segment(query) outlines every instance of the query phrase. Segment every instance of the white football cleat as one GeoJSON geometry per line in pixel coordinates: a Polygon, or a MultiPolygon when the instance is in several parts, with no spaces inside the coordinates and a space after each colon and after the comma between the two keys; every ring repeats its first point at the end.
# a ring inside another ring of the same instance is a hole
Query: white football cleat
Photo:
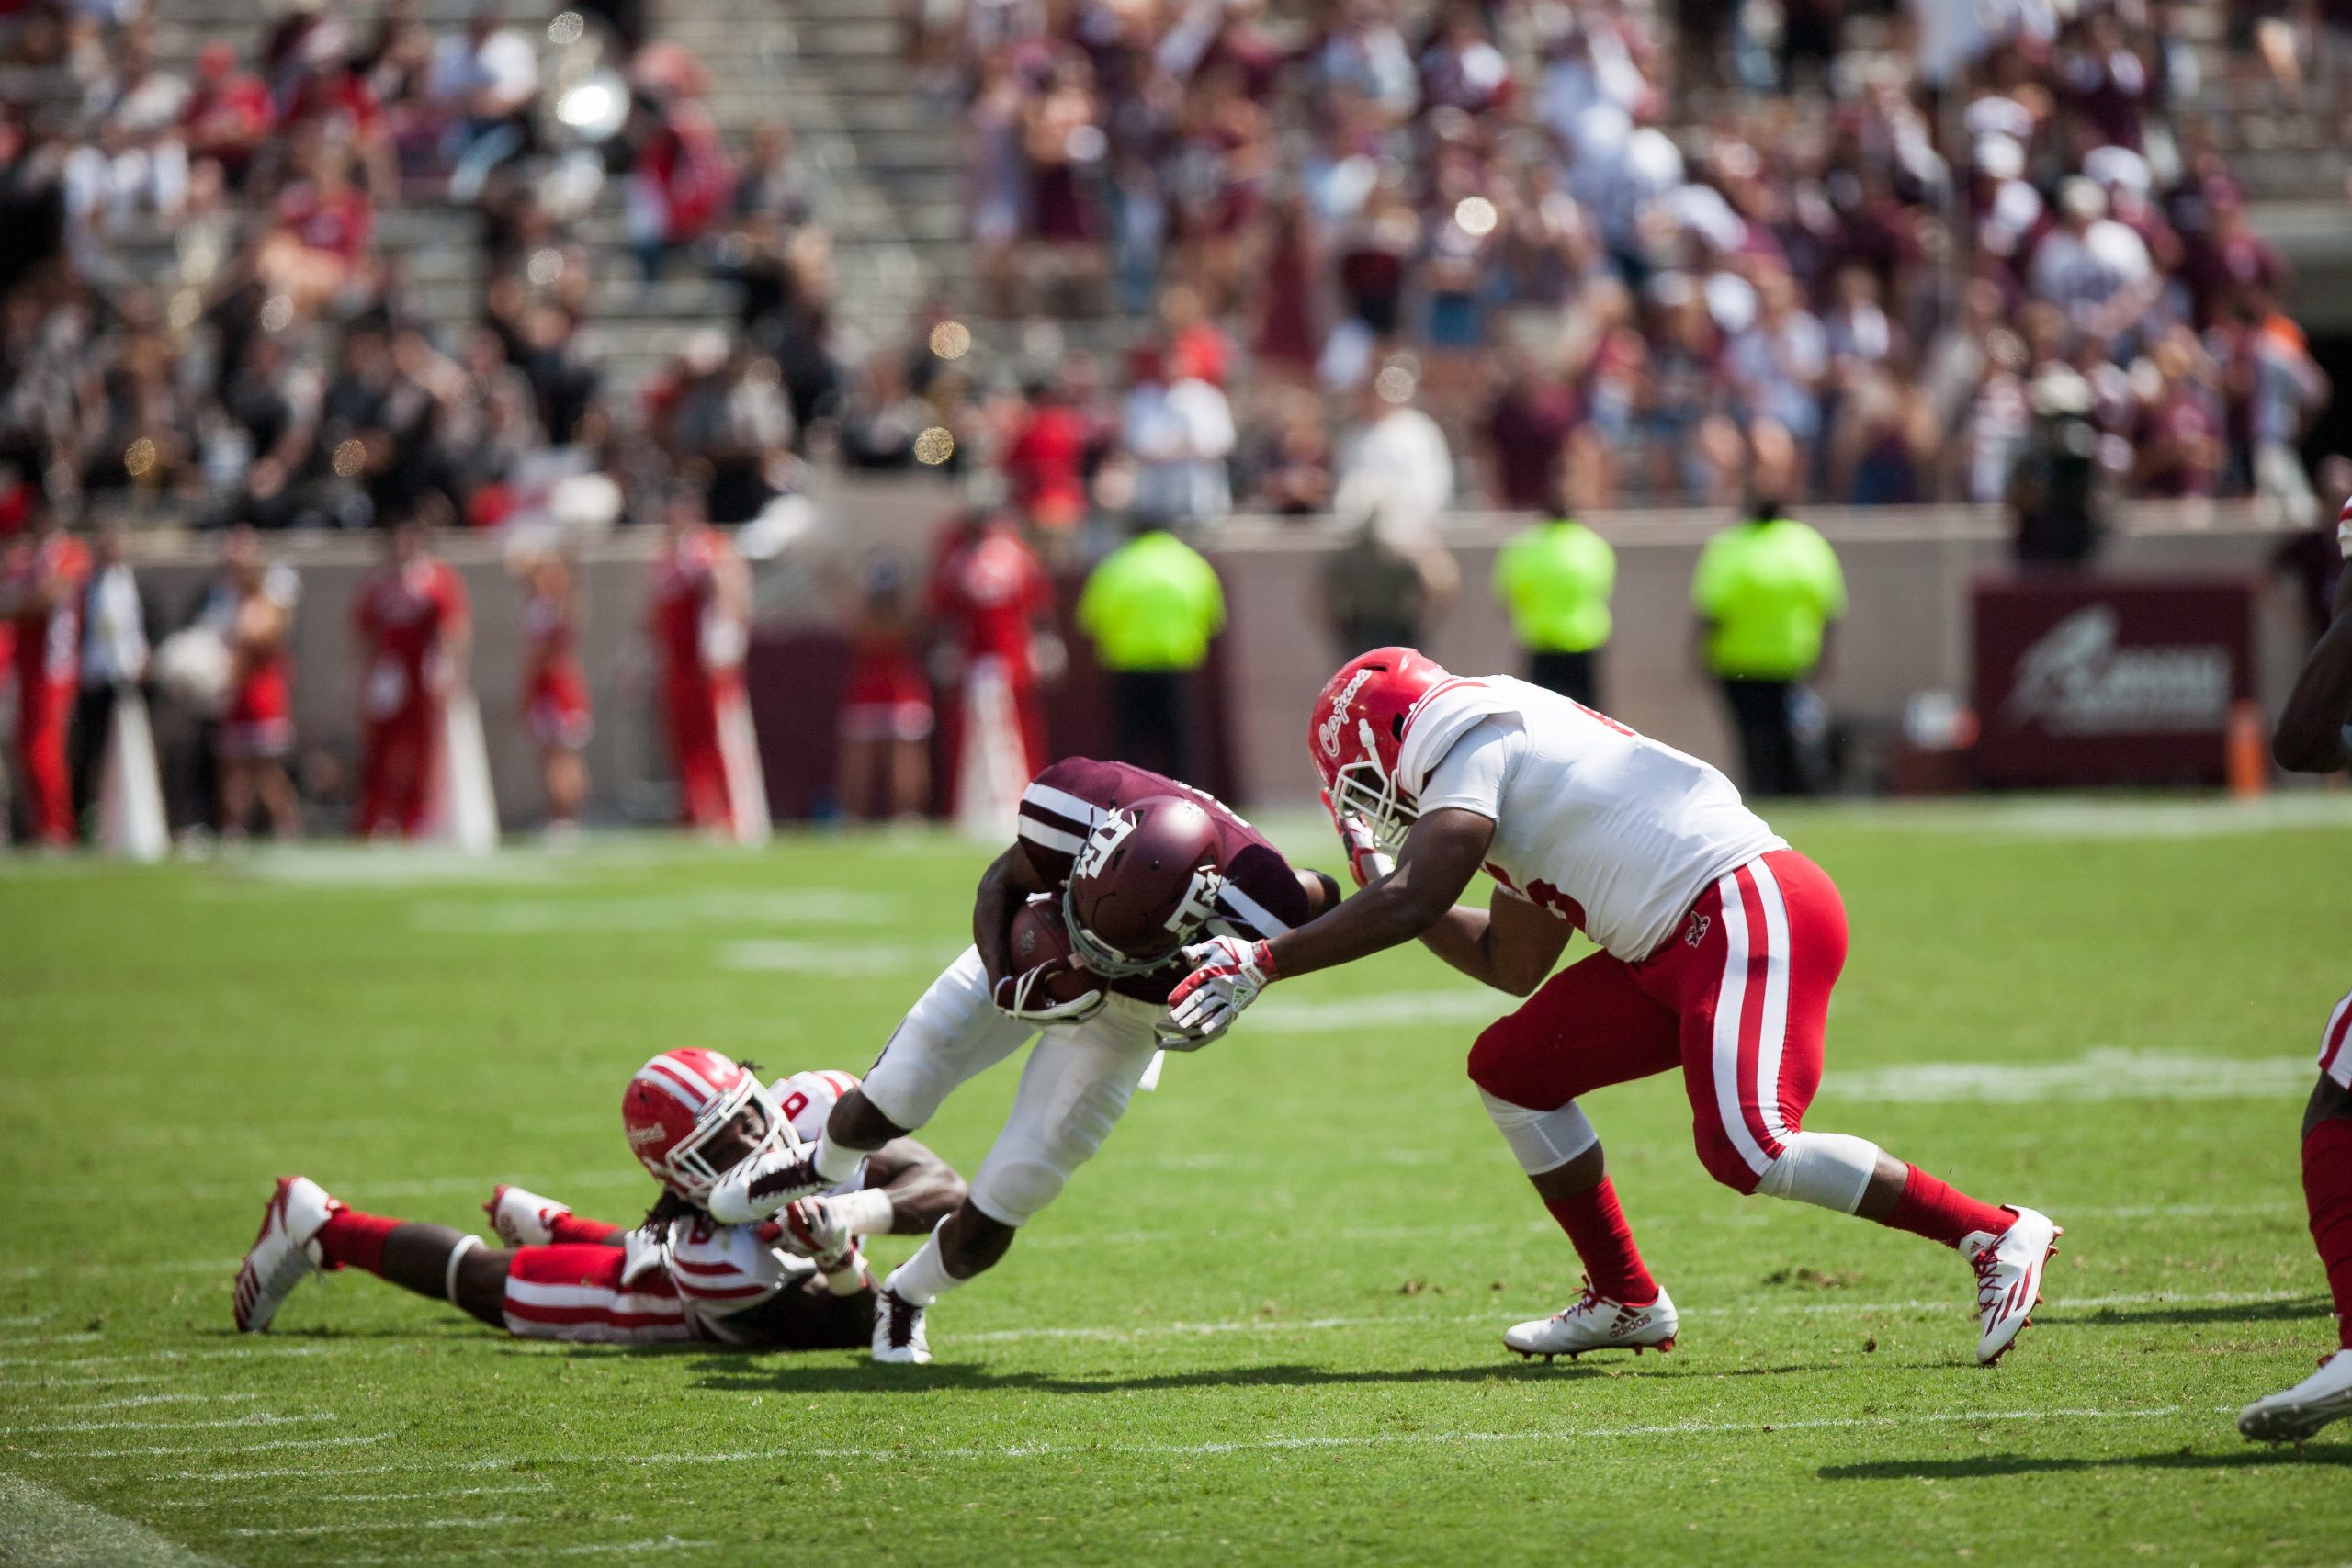
{"type": "Polygon", "coordinates": [[[344,1206],[305,1176],[281,1177],[265,1212],[255,1241],[242,1262],[234,1285],[233,1314],[238,1331],[254,1334],[266,1330],[282,1301],[300,1280],[322,1267],[315,1238],[330,1216],[344,1206]]]}
{"type": "Polygon", "coordinates": [[[2238,1428],[2250,1440],[2300,1443],[2334,1421],[2352,1416],[2352,1349],[2335,1352],[2322,1361],[2317,1371],[2294,1386],[2249,1404],[2238,1415],[2238,1428]]]}
{"type": "Polygon", "coordinates": [[[495,1186],[492,1199],[482,1206],[496,1234],[507,1247],[552,1245],[554,1219],[571,1215],[570,1207],[516,1186],[502,1184],[495,1186]]]}
{"type": "Polygon", "coordinates": [[[1652,1303],[1632,1306],[1600,1295],[1589,1282],[1577,1303],[1550,1318],[1521,1323],[1507,1330],[1503,1337],[1507,1348],[1525,1357],[1543,1356],[1548,1363],[1555,1356],[1565,1354],[1572,1359],[1588,1351],[1628,1347],[1639,1354],[1645,1348],[1657,1348],[1663,1354],[1675,1347],[1679,1319],[1672,1303],[1662,1288],[1652,1303]]]}
{"type": "Polygon", "coordinates": [[[1994,1365],[2030,1323],[2030,1313],[2039,1304],[2045,1265],[2064,1231],[2046,1216],[2030,1209],[2008,1206],[2016,1219],[1998,1237],[1984,1232],[1973,1233],[1961,1243],[1961,1250],[1970,1258],[1978,1280],[1977,1299],[1983,1326],[1975,1355],[1981,1365],[1994,1365]]]}
{"type": "Polygon", "coordinates": [[[871,1355],[876,1363],[924,1365],[932,1360],[925,1330],[926,1307],[914,1305],[886,1286],[876,1294],[876,1319],[871,1355]]]}
{"type": "Polygon", "coordinates": [[[818,1194],[832,1184],[815,1168],[815,1145],[794,1147],[779,1147],[752,1155],[730,1168],[710,1190],[701,1205],[708,1215],[720,1224],[752,1224],[767,1218],[795,1201],[818,1194]]]}

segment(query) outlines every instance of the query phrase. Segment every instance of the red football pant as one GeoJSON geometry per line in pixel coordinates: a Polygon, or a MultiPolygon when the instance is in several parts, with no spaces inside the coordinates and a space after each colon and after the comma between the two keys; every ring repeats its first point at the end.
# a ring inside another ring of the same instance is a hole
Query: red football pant
{"type": "Polygon", "coordinates": [[[1498,1100],[1536,1110],[1555,1109],[1601,1088],[1680,1068],[1691,1110],[1700,1161],[1718,1180],[1743,1193],[1752,1192],[1801,1122],[1821,1080],[1828,1000],[1846,958],[1848,933],[1843,904],[1831,879],[1804,856],[1783,849],[1722,877],[1700,897],[1680,930],[1639,964],[1598,953],[1557,974],[1517,1010],[1483,1032],[1469,1055],[1469,1077],[1498,1100]]]}
{"type": "Polygon", "coordinates": [[[665,714],[670,733],[673,761],[680,783],[682,820],[697,829],[731,832],[734,824],[731,797],[718,729],[719,683],[696,673],[672,673],[665,682],[665,714]]]}
{"type": "Polygon", "coordinates": [[[435,772],[438,763],[440,716],[435,704],[416,702],[383,718],[367,720],[363,727],[361,784],[356,831],[367,838],[390,827],[406,836],[413,836],[422,827],[430,801],[435,772]]]}
{"type": "Polygon", "coordinates": [[[505,1290],[504,1318],[509,1332],[519,1337],[601,1343],[650,1343],[685,1341],[696,1337],[667,1269],[653,1265],[626,1282],[623,1277],[628,1249],[610,1246],[573,1244],[520,1247],[512,1256],[505,1290]]]}
{"type": "MultiPolygon", "coordinates": [[[[78,688],[74,678],[21,681],[18,686],[17,751],[18,773],[30,830],[40,840],[54,845],[70,845],[76,838],[67,762],[67,738],[69,720],[78,688]]],[[[102,747],[106,739],[100,736],[92,740],[102,747]]]]}

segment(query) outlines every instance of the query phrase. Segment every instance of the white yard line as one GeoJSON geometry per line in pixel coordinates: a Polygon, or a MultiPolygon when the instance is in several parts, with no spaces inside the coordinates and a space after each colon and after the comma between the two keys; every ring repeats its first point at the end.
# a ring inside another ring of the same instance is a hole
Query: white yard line
{"type": "MultiPolygon", "coordinates": [[[[443,1489],[393,1492],[304,1494],[302,1501],[307,1504],[359,1504],[448,1500],[467,1497],[544,1494],[553,1489],[550,1483],[537,1483],[514,1485],[472,1485],[443,1489]]],[[[158,1499],[154,1506],[163,1507],[208,1509],[249,1505],[278,1506],[284,1500],[275,1488],[269,1495],[251,1498],[187,1497],[158,1499]]]]}
{"type": "Polygon", "coordinates": [[[293,1526],[236,1528],[226,1533],[238,1538],[310,1537],[332,1534],[371,1532],[386,1530],[473,1529],[495,1528],[523,1522],[522,1515],[488,1515],[480,1517],[343,1522],[293,1526]]]}
{"type": "Polygon", "coordinates": [[[219,1560],[192,1551],[140,1525],[74,1500],[19,1476],[0,1472],[0,1541],[5,1541],[9,1560],[49,1564],[56,1568],[223,1568],[219,1560]]]}
{"type": "MultiPolygon", "coordinates": [[[[576,1557],[667,1553],[713,1547],[716,1541],[666,1536],[627,1542],[583,1544],[561,1547],[533,1546],[528,1552],[532,1558],[576,1557]]],[[[334,1562],[353,1568],[364,1565],[393,1563],[407,1564],[415,1562],[413,1552],[365,1556],[339,1555],[334,1562]]],[[[510,1554],[511,1547],[492,1547],[462,1551],[435,1552],[435,1559],[510,1554]]]]}
{"type": "Polygon", "coordinates": [[[92,1343],[102,1339],[105,1336],[96,1332],[71,1332],[57,1334],[37,1334],[0,1337],[0,1347],[16,1347],[50,1344],[57,1345],[92,1343]]]}
{"type": "Polygon", "coordinates": [[[27,1435],[123,1430],[162,1431],[274,1427],[319,1423],[336,1419],[333,1413],[322,1412],[297,1415],[277,1415],[255,1412],[235,1416],[191,1421],[133,1418],[90,1421],[64,1421],[0,1427],[0,1435],[27,1435]]]}
{"type": "Polygon", "coordinates": [[[163,1404],[244,1402],[258,1400],[261,1396],[254,1393],[168,1393],[138,1395],[58,1406],[65,1412],[85,1412],[143,1407],[163,1404]]]}
{"type": "Polygon", "coordinates": [[[388,1440],[391,1435],[382,1433],[335,1438],[286,1439],[268,1442],[221,1447],[209,1445],[176,1446],[88,1450],[59,1450],[29,1452],[17,1457],[51,1461],[200,1455],[208,1457],[290,1450],[311,1450],[370,1445],[388,1440]]]}

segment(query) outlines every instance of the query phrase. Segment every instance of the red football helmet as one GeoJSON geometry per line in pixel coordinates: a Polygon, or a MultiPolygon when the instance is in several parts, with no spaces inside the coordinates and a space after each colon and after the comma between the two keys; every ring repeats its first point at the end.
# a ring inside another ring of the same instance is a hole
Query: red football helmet
{"type": "Polygon", "coordinates": [[[1223,885],[1222,849],[1215,820],[1199,803],[1175,795],[1148,796],[1108,812],[1080,847],[1064,892],[1063,913],[1074,954],[1083,968],[1107,978],[1149,974],[1170,963],[1212,916],[1223,885]]]}
{"type": "Polygon", "coordinates": [[[1411,648],[1389,647],[1372,650],[1346,663],[1327,683],[1311,711],[1309,750],[1336,812],[1360,814],[1383,845],[1394,850],[1412,826],[1418,807],[1400,793],[1396,771],[1407,721],[1413,708],[1435,686],[1451,678],[1449,671],[1411,648]]]}
{"type": "Polygon", "coordinates": [[[690,1048],[666,1051],[650,1059],[632,1077],[624,1094],[623,1118],[631,1150],[653,1176],[679,1196],[698,1203],[729,1168],[716,1168],[704,1152],[719,1134],[743,1119],[749,1149],[737,1159],[762,1152],[788,1137],[788,1123],[756,1075],[718,1052],[690,1048]]]}

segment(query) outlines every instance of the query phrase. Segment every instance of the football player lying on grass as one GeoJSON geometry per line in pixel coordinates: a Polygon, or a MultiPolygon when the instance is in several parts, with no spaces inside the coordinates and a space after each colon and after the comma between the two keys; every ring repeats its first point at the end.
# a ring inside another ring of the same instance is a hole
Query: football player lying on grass
{"type": "Polygon", "coordinates": [[[712,1192],[708,1212],[726,1221],[752,1220],[829,1186],[929,1121],[950,1093],[1033,1040],[1005,1126],[971,1179],[970,1192],[910,1260],[890,1274],[877,1300],[872,1344],[876,1361],[928,1362],[925,1314],[933,1300],[999,1262],[1022,1225],[1054,1200],[1076,1168],[1094,1154],[1153,1066],[1183,944],[1211,933],[1253,942],[1305,922],[1339,899],[1335,878],[1295,868],[1247,822],[1192,785],[1127,764],[1066,759],[1042,771],[1021,796],[1016,840],[982,874],[973,906],[974,942],[915,1002],[859,1088],[842,1096],[812,1146],[773,1149],[735,1171],[712,1192]]]}
{"type": "Polygon", "coordinates": [[[1955,1248],[1976,1274],[1980,1362],[1997,1360],[2030,1320],[2058,1228],[2034,1210],[1981,1202],[1860,1138],[1802,1127],[1823,1072],[1826,1011],[1848,950],[1845,909],[1828,875],[1771,831],[1719,771],[1564,697],[1510,677],[1456,678],[1411,649],[1386,648],[1355,659],[1329,681],[1312,712],[1308,739],[1362,892],[1309,924],[1255,943],[1224,937],[1186,949],[1191,972],[1170,995],[1172,1025],[1211,1039],[1273,980],[1354,961],[1416,938],[1462,973],[1530,1000],[1478,1036],[1467,1064],[1491,1118],[1587,1268],[1583,1296],[1555,1317],[1510,1328],[1505,1345],[1527,1356],[1673,1344],[1677,1312],[1641,1260],[1579,1099],[1609,1085],[1679,1070],[1690,1102],[1699,1159],[1712,1176],[1740,1193],[1766,1193],[1860,1216],[1955,1248]],[[1580,928],[1603,949],[1552,975],[1571,932],[1580,928]],[[1487,909],[1455,903],[1483,866],[1498,886],[1487,909]]]}
{"type": "Polygon", "coordinates": [[[502,1184],[484,1206],[503,1248],[448,1226],[358,1213],[300,1175],[281,1179],[235,1281],[234,1317],[241,1332],[265,1331],[290,1290],[313,1271],[355,1267],[525,1337],[627,1344],[705,1340],[761,1350],[864,1347],[875,1316],[875,1291],[859,1243],[864,1235],[924,1233],[965,1198],[965,1183],[922,1144],[900,1137],[877,1147],[829,1190],[788,1205],[773,1221],[734,1225],[714,1223],[705,1208],[711,1187],[738,1164],[816,1135],[839,1098],[856,1089],[857,1078],[838,1071],[802,1073],[764,1088],[753,1067],[712,1051],[687,1049],[661,1053],[635,1073],[624,1096],[623,1119],[632,1152],[664,1188],[651,1212],[635,1228],[581,1217],[560,1202],[502,1184]]]}
{"type": "MultiPolygon", "coordinates": [[[[2340,1348],[2301,1382],[2245,1407],[2237,1422],[2249,1439],[2301,1441],[2335,1420],[2352,1416],[2352,993],[2336,1002],[2323,1032],[2318,1066],[2320,1076],[2301,1122],[2301,1170],[2311,1232],[2334,1300],[2340,1348]]],[[[2275,728],[2272,751],[2283,769],[2331,774],[2352,767],[2352,502],[2347,502],[2338,518],[2338,538],[2347,563],[2335,593],[2332,623],[2312,650],[2275,728]]]]}

